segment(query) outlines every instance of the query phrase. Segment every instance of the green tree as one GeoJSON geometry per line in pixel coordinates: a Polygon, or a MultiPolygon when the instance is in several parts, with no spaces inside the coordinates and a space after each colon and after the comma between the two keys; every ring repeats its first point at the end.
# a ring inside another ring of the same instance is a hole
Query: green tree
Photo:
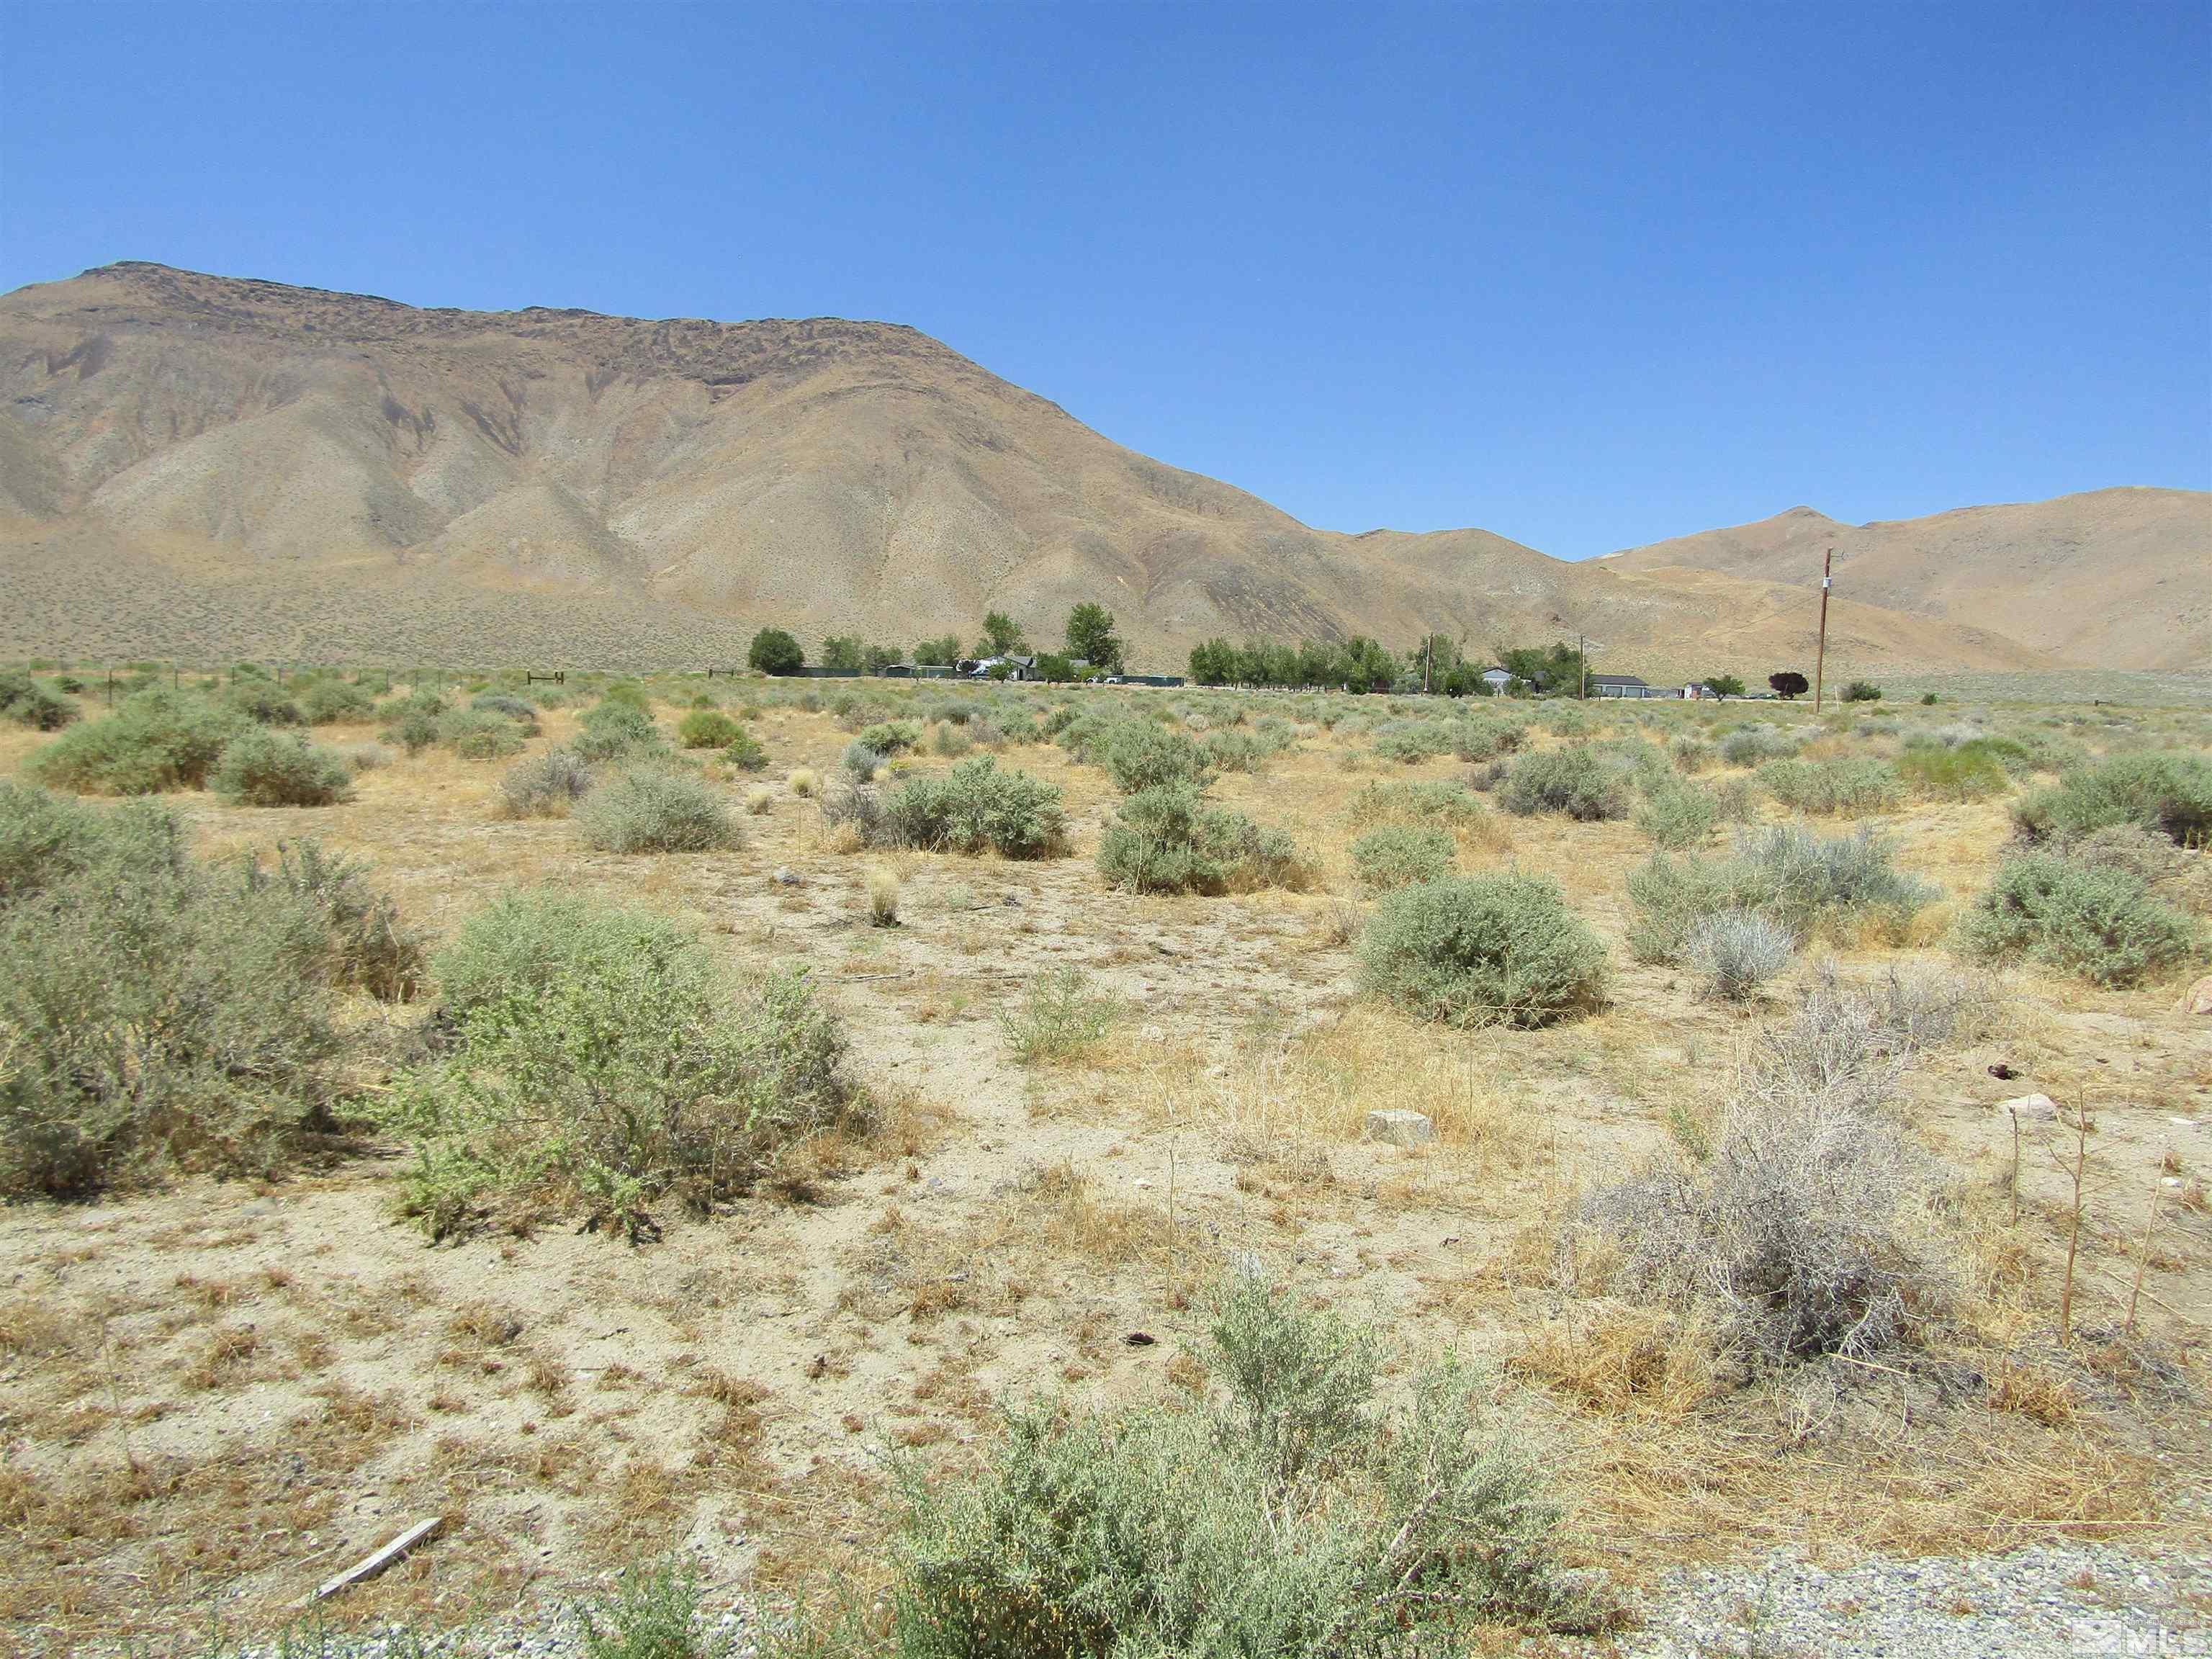
{"type": "Polygon", "coordinates": [[[1115,618],[1100,604],[1086,601],[1074,606],[1066,623],[1066,641],[1070,656],[1087,660],[1094,668],[1119,672],[1123,665],[1123,644],[1115,634],[1115,618]]]}
{"type": "Polygon", "coordinates": [[[823,641],[821,659],[823,666],[841,672],[855,673],[861,672],[864,661],[864,648],[858,636],[839,635],[827,637],[823,641]]]}
{"type": "Polygon", "coordinates": [[[763,629],[757,633],[750,644],[748,659],[751,666],[767,674],[782,676],[798,673],[805,663],[803,650],[795,638],[788,632],[779,629],[763,629]]]}
{"type": "Polygon", "coordinates": [[[1191,649],[1189,659],[1189,676],[1198,684],[1213,686],[1229,684],[1237,675],[1238,652],[1224,640],[1216,636],[1191,649]]]}
{"type": "Polygon", "coordinates": [[[1786,699],[1793,699],[1809,689],[1809,684],[1802,674],[1795,671],[1782,671],[1769,676],[1768,683],[1770,686],[1778,696],[1786,699]]]}
{"type": "Polygon", "coordinates": [[[1443,691],[1461,659],[1459,646],[1449,635],[1433,632],[1420,638],[1407,653],[1407,662],[1412,674],[1434,690],[1443,691]]]}
{"type": "Polygon", "coordinates": [[[1395,656],[1376,641],[1356,635],[1344,645],[1341,656],[1346,684],[1354,690],[1389,690],[1398,675],[1399,665],[1395,656]]]}
{"type": "Polygon", "coordinates": [[[1035,665],[1035,672],[1039,680],[1062,684],[1073,681],[1076,676],[1072,660],[1065,654],[1045,653],[1038,655],[1035,665]]]}
{"type": "Polygon", "coordinates": [[[878,673],[902,659],[901,652],[895,647],[872,644],[866,647],[864,653],[864,667],[869,673],[878,673]]]}
{"type": "Polygon", "coordinates": [[[960,654],[960,642],[956,635],[949,635],[937,638],[921,641],[915,647],[914,660],[919,665],[951,665],[958,660],[960,654]]]}
{"type": "Polygon", "coordinates": [[[1023,628],[1005,613],[994,611],[988,613],[984,620],[982,635],[977,643],[976,654],[980,657],[1002,656],[1023,650],[1025,645],[1023,628]]]}
{"type": "Polygon", "coordinates": [[[1741,697],[1745,693],[1745,684],[1740,678],[1731,674],[1714,674],[1707,677],[1704,682],[1709,689],[1717,696],[1727,697],[1741,697]]]}
{"type": "Polygon", "coordinates": [[[1501,647],[1498,653],[1498,665],[1540,695],[1579,695],[1584,659],[1575,646],[1560,641],[1547,647],[1501,647]]]}

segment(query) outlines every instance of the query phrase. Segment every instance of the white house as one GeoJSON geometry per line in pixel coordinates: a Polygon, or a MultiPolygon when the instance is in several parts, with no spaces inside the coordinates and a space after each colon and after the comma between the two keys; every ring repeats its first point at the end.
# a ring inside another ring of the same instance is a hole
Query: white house
{"type": "Polygon", "coordinates": [[[1484,670],[1479,678],[1491,695],[1503,694],[1513,680],[1513,675],[1501,666],[1493,665],[1484,670]]]}

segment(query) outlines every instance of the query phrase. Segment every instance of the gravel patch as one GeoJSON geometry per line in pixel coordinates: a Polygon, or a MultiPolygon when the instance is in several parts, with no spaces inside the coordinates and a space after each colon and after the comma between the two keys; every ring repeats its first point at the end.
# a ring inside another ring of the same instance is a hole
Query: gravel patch
{"type": "Polygon", "coordinates": [[[1645,1625],[1621,1642],[1622,1651],[1654,1659],[1717,1659],[1719,1656],[1787,1659],[2118,1659],[2121,1656],[2212,1656],[2212,1554],[2135,1552],[2119,1545],[2051,1545],[1997,1556],[1866,1560],[1832,1571],[1784,1553],[1759,1565],[1684,1572],[1670,1577],[1645,1609],[1645,1625]]]}

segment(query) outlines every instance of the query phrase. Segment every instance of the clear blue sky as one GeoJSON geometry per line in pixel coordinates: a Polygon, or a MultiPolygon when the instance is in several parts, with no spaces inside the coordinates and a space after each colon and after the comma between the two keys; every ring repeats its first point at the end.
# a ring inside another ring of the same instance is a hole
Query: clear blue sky
{"type": "Polygon", "coordinates": [[[127,257],[463,307],[569,305],[645,316],[846,315],[910,322],[1138,450],[1235,483],[1328,528],[1485,526],[1568,557],[1756,517],[1803,501],[1854,521],[2126,483],[2212,488],[2212,8],[2203,3],[1604,5],[1583,0],[1419,9],[1033,4],[871,6],[8,4],[0,21],[0,288],[127,257]]]}

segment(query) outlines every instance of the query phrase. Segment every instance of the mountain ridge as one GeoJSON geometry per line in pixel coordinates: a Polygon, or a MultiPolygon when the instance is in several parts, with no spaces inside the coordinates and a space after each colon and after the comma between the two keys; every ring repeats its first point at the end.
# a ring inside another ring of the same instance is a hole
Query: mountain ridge
{"type": "MultiPolygon", "coordinates": [[[[1103,600],[1149,665],[1173,668],[1195,641],[1216,634],[1410,638],[1433,626],[1486,652],[1494,641],[1584,632],[1607,641],[1607,662],[1657,678],[1808,655],[1814,617],[1800,583],[1698,579],[1674,567],[1559,561],[1486,530],[1320,532],[1237,487],[1139,455],[908,325],[841,319],[631,319],[570,307],[478,313],[124,261],[0,296],[0,649],[163,653],[162,615],[189,613],[209,650],[270,652],[285,636],[356,656],[434,648],[461,659],[526,636],[534,652],[595,650],[681,660],[728,653],[763,623],[898,641],[975,628],[986,608],[1009,610],[1046,638],[1076,600],[1103,600]],[[118,604],[118,586],[149,598],[137,616],[118,604]]],[[[1831,652],[1868,667],[2045,667],[2055,656],[1964,618],[1917,617],[1850,599],[1832,615],[1831,652]]]]}

